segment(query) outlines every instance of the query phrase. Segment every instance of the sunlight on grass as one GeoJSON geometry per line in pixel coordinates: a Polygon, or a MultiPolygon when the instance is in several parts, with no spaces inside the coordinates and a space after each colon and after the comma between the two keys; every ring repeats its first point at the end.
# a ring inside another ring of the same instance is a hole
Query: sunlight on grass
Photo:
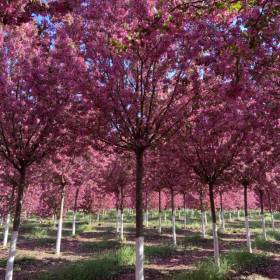
{"type": "Polygon", "coordinates": [[[231,277],[234,273],[246,270],[252,271],[253,270],[257,270],[259,266],[266,264],[268,260],[266,256],[257,254],[251,254],[245,251],[233,251],[221,257],[221,263],[220,268],[215,264],[211,258],[207,260],[199,263],[194,270],[180,273],[175,276],[174,280],[219,280],[232,279],[231,277]]]}
{"type": "Polygon", "coordinates": [[[135,261],[135,253],[133,248],[129,246],[124,246],[115,252],[106,254],[101,257],[97,259],[90,260],[77,262],[66,266],[57,271],[40,275],[37,279],[40,280],[97,280],[101,280],[110,279],[116,274],[122,270],[124,266],[132,265],[135,261]]]}

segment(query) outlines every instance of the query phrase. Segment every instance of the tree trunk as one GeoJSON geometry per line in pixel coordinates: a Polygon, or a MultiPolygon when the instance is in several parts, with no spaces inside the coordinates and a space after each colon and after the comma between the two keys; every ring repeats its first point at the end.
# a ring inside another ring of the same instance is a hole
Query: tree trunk
{"type": "Polygon", "coordinates": [[[73,215],[72,230],[72,236],[75,236],[76,234],[76,222],[77,208],[77,204],[79,192],[79,188],[77,188],[76,191],[75,195],[74,210],[73,215]]]}
{"type": "Polygon", "coordinates": [[[7,245],[9,232],[10,220],[10,212],[9,212],[6,217],[6,221],[4,230],[3,245],[4,249],[7,245]]]}
{"type": "Polygon", "coordinates": [[[224,215],[223,200],[223,196],[222,192],[219,192],[220,200],[220,210],[221,216],[222,230],[225,231],[225,219],[224,215]]]}
{"type": "Polygon", "coordinates": [[[260,196],[261,211],[261,215],[262,231],[262,236],[264,240],[267,240],[266,229],[265,219],[264,212],[263,198],[263,194],[264,194],[263,190],[259,190],[260,196]]]}
{"type": "Polygon", "coordinates": [[[8,259],[7,263],[5,276],[5,280],[12,280],[13,276],[14,259],[15,259],[16,252],[16,248],[18,235],[20,224],[21,213],[22,209],[23,198],[25,187],[26,168],[22,168],[20,171],[20,175],[18,187],[17,197],[16,202],[16,206],[13,223],[13,228],[11,240],[10,247],[8,255],[8,259]]]}
{"type": "Polygon", "coordinates": [[[120,215],[121,215],[119,207],[117,207],[116,216],[116,232],[119,233],[120,231],[120,215]]]}
{"type": "Polygon", "coordinates": [[[144,153],[144,149],[137,149],[136,152],[136,264],[135,279],[138,280],[144,280],[144,243],[143,220],[143,206],[142,185],[142,181],[144,173],[144,167],[143,163],[144,153]]]}
{"type": "Polygon", "coordinates": [[[59,220],[57,233],[56,248],[56,254],[59,255],[60,255],[61,249],[62,230],[63,224],[63,215],[64,209],[65,191],[65,185],[63,182],[62,186],[61,197],[59,220]]]}
{"type": "Polygon", "coordinates": [[[144,221],[145,227],[148,228],[149,226],[149,219],[148,204],[148,193],[146,190],[145,197],[145,208],[144,221]]]}
{"type": "Polygon", "coordinates": [[[124,190],[122,185],[121,187],[120,194],[120,238],[122,242],[124,239],[124,192],[123,194],[124,190]]]}
{"type": "Polygon", "coordinates": [[[148,209],[146,209],[145,218],[146,216],[145,221],[145,225],[148,229],[149,225],[149,213],[148,209]]]}
{"type": "Polygon", "coordinates": [[[206,234],[205,219],[205,214],[202,210],[201,215],[201,234],[202,238],[206,238],[206,234]]]}
{"type": "Polygon", "coordinates": [[[267,194],[269,203],[269,209],[271,217],[272,229],[273,230],[275,230],[275,222],[274,215],[273,211],[272,206],[271,196],[269,190],[267,190],[267,194]]]}
{"type": "Polygon", "coordinates": [[[10,195],[9,201],[9,205],[8,212],[6,217],[6,221],[4,230],[3,245],[4,249],[7,245],[9,232],[10,222],[10,220],[12,209],[14,199],[15,191],[16,186],[14,185],[13,184],[12,190],[11,197],[10,195]]]}
{"type": "Polygon", "coordinates": [[[89,213],[89,225],[92,226],[92,215],[93,214],[89,213]]]}
{"type": "Polygon", "coordinates": [[[251,238],[249,223],[248,210],[248,202],[247,195],[248,188],[247,184],[245,184],[243,185],[244,189],[244,211],[245,221],[246,235],[246,239],[247,247],[249,252],[252,253],[251,238]]]}
{"type": "Polygon", "coordinates": [[[176,216],[175,212],[174,199],[174,192],[172,188],[171,191],[171,196],[172,212],[172,233],[173,245],[175,246],[177,245],[176,234],[176,216]]]}
{"type": "Polygon", "coordinates": [[[120,212],[120,238],[122,242],[124,239],[124,218],[123,207],[121,207],[120,212]]]}
{"type": "Polygon", "coordinates": [[[186,205],[186,195],[184,192],[183,197],[183,202],[184,206],[183,204],[184,210],[184,228],[186,231],[187,227],[187,220],[186,205]]]}
{"type": "Polygon", "coordinates": [[[205,214],[203,202],[203,195],[202,191],[199,191],[200,206],[201,214],[201,234],[202,238],[205,238],[206,236],[205,219],[205,214]]]}
{"type": "Polygon", "coordinates": [[[206,210],[204,213],[205,226],[206,225],[207,226],[208,225],[207,212],[206,210]]]}
{"type": "Polygon", "coordinates": [[[209,183],[209,193],[211,210],[212,222],[212,226],[214,245],[214,258],[215,262],[219,267],[220,265],[219,246],[218,239],[217,224],[216,217],[215,204],[214,199],[214,195],[213,184],[211,183],[209,183]]]}
{"type": "Polygon", "coordinates": [[[56,214],[54,214],[52,215],[53,223],[53,228],[56,229],[56,214]]]}
{"type": "Polygon", "coordinates": [[[158,210],[159,214],[158,212],[159,216],[159,229],[158,227],[159,234],[162,234],[162,214],[161,199],[161,190],[159,190],[159,203],[158,208],[159,206],[158,210]]]}

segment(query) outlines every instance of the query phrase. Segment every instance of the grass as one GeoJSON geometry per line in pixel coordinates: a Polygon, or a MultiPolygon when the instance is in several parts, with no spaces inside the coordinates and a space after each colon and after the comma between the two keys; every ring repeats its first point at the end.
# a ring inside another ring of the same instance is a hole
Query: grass
{"type": "Polygon", "coordinates": [[[228,276],[230,268],[227,262],[225,261],[221,261],[221,264],[219,268],[212,260],[208,260],[198,264],[195,270],[188,272],[184,272],[179,274],[175,276],[174,280],[224,280],[228,276]]]}
{"type": "Polygon", "coordinates": [[[191,246],[195,246],[202,245],[212,244],[212,243],[211,239],[202,238],[200,234],[197,234],[193,235],[184,237],[183,241],[182,241],[181,245],[185,247],[191,246]]]}
{"type": "Polygon", "coordinates": [[[0,267],[3,268],[5,267],[7,263],[7,259],[0,259],[0,267]]]}
{"type": "Polygon", "coordinates": [[[29,264],[34,264],[36,262],[36,258],[32,256],[21,256],[15,259],[15,265],[24,266],[31,265],[29,264]]]}
{"type": "Polygon", "coordinates": [[[82,245],[83,246],[86,248],[90,249],[94,251],[101,251],[106,250],[115,249],[121,246],[120,242],[116,240],[102,240],[104,241],[94,242],[87,242],[82,245]]]}
{"type": "Polygon", "coordinates": [[[232,251],[225,255],[224,259],[226,259],[231,268],[232,268],[236,271],[242,271],[247,270],[249,271],[256,270],[261,266],[262,266],[268,262],[268,259],[266,255],[262,254],[258,254],[250,253],[244,250],[240,251],[236,250],[237,251],[232,251]]]}
{"type": "Polygon", "coordinates": [[[43,238],[48,237],[48,230],[43,228],[35,227],[37,228],[33,228],[31,231],[31,235],[36,238],[43,238]]]}
{"type": "Polygon", "coordinates": [[[254,248],[255,248],[259,250],[268,251],[272,252],[276,250],[275,245],[271,240],[267,240],[263,239],[263,237],[259,235],[258,234],[255,238],[255,239],[252,244],[254,248]]]}
{"type": "MultiPolygon", "coordinates": [[[[15,269],[16,271],[20,271],[22,267],[34,264],[36,262],[36,258],[32,256],[19,256],[15,258],[15,269]]],[[[1,268],[5,268],[7,263],[7,259],[0,259],[0,266],[1,268]]]]}
{"type": "Polygon", "coordinates": [[[199,229],[201,226],[200,222],[192,220],[189,219],[187,223],[187,228],[190,229],[199,229]]]}
{"type": "Polygon", "coordinates": [[[89,280],[103,280],[112,278],[116,274],[120,272],[125,266],[128,266],[133,264],[135,260],[135,254],[133,248],[129,246],[125,246],[112,253],[108,253],[101,257],[97,259],[89,260],[85,261],[81,261],[74,264],[71,264],[51,273],[46,273],[39,276],[38,280],[89,280]]]}
{"type": "Polygon", "coordinates": [[[180,273],[175,276],[174,280],[221,280],[232,279],[231,274],[246,271],[256,271],[260,267],[267,264],[268,260],[266,256],[262,254],[252,254],[248,252],[244,251],[231,251],[231,252],[221,257],[221,263],[219,268],[211,259],[209,259],[203,262],[199,263],[194,271],[180,273]]]}
{"type": "Polygon", "coordinates": [[[78,227],[77,231],[80,232],[92,232],[93,230],[93,225],[87,224],[80,224],[82,225],[78,225],[78,227]]]}
{"type": "Polygon", "coordinates": [[[149,258],[156,257],[161,257],[163,258],[171,256],[176,250],[177,249],[173,246],[169,245],[162,245],[158,246],[145,246],[144,251],[145,249],[144,255],[145,253],[145,257],[149,258]]]}
{"type": "Polygon", "coordinates": [[[268,240],[279,241],[280,241],[280,232],[275,231],[271,230],[270,230],[268,231],[267,232],[267,236],[268,240]]]}
{"type": "Polygon", "coordinates": [[[56,238],[54,237],[44,237],[42,238],[38,238],[36,241],[36,245],[40,245],[42,246],[48,244],[55,244],[56,240],[56,238]]]}

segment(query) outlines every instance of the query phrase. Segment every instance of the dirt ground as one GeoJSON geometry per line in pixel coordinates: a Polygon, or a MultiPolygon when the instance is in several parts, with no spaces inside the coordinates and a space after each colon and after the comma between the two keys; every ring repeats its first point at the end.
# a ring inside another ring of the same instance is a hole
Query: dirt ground
{"type": "MultiPolygon", "coordinates": [[[[15,265],[14,280],[37,280],[39,276],[42,272],[52,271],[66,266],[79,260],[84,260],[94,258],[111,250],[116,250],[119,245],[115,229],[114,215],[108,215],[99,222],[93,225],[92,230],[88,230],[86,218],[80,217],[77,225],[78,233],[75,237],[71,237],[71,221],[69,216],[64,224],[62,246],[62,254],[58,257],[54,254],[55,246],[56,231],[50,221],[44,221],[40,223],[38,219],[25,220],[21,228],[15,265]]],[[[178,248],[167,255],[160,255],[149,258],[149,261],[145,265],[145,279],[149,280],[172,279],[173,275],[179,272],[193,269],[195,265],[213,255],[210,222],[207,229],[208,235],[206,240],[190,237],[199,235],[199,217],[193,217],[188,219],[187,229],[183,229],[183,221],[177,221],[177,238],[178,248]]],[[[261,250],[254,247],[254,252],[264,252],[269,258],[269,262],[265,265],[254,268],[249,271],[242,271],[237,275],[233,275],[231,279],[280,279],[280,241],[273,241],[273,245],[261,250]]],[[[242,220],[236,220],[226,223],[226,231],[220,232],[219,237],[221,254],[244,247],[246,243],[242,220]]],[[[161,236],[157,232],[157,218],[155,213],[151,218],[149,227],[145,229],[145,246],[160,246],[172,243],[171,230],[171,226],[169,221],[164,224],[163,232],[161,236]]],[[[129,244],[133,244],[134,240],[134,228],[133,217],[130,217],[125,224],[125,243],[129,244]]],[[[133,267],[124,267],[122,271],[113,279],[117,280],[134,280],[134,274],[133,267]]],[[[7,253],[7,249],[0,248],[0,279],[4,279],[6,261],[7,253]]],[[[252,238],[260,233],[260,224],[257,214],[252,220],[252,238]]],[[[280,226],[280,223],[276,223],[276,228],[280,226]]]]}

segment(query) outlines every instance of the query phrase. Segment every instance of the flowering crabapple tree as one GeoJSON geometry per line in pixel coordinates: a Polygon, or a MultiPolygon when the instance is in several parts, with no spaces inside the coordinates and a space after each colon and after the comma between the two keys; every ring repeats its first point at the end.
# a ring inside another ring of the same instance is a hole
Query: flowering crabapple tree
{"type": "MultiPolygon", "coordinates": [[[[76,234],[76,217],[79,200],[79,194],[84,188],[84,182],[94,177],[97,173],[95,169],[97,166],[97,159],[100,163],[102,157],[96,158],[97,153],[91,149],[84,148],[82,152],[77,149],[73,150],[65,149],[59,153],[56,153],[51,160],[45,160],[44,165],[43,181],[49,186],[50,184],[56,187],[59,191],[59,203],[55,203],[51,200],[51,203],[54,203],[56,207],[59,205],[59,219],[57,235],[56,250],[56,254],[60,255],[61,247],[62,230],[63,222],[63,217],[65,205],[65,198],[69,199],[68,208],[73,208],[72,236],[76,234]],[[74,205],[69,206],[70,201],[74,201],[74,205]]],[[[75,144],[79,144],[77,140],[75,144]]]]}
{"type": "MultiPolygon", "coordinates": [[[[13,168],[17,174],[16,201],[14,214],[12,239],[8,259],[5,280],[12,280],[15,254],[24,192],[27,187],[27,179],[29,169],[66,142],[70,134],[66,134],[67,129],[63,129],[67,123],[71,122],[71,118],[67,118],[70,108],[69,104],[76,87],[75,82],[70,77],[66,78],[67,72],[71,77],[71,71],[65,71],[74,64],[79,65],[66,37],[61,36],[57,32],[58,47],[50,50],[50,39],[48,35],[43,33],[39,36],[35,25],[30,23],[14,28],[6,27],[1,30],[1,59],[0,63],[1,71],[0,85],[1,97],[0,113],[1,117],[0,126],[0,157],[13,168]]],[[[77,73],[82,69],[77,66],[77,73]]]]}
{"type": "Polygon", "coordinates": [[[177,244],[176,231],[176,217],[175,208],[179,204],[175,205],[175,196],[179,194],[180,190],[179,188],[182,181],[182,174],[181,161],[178,159],[173,159],[171,163],[169,159],[170,159],[173,152],[167,144],[159,147],[158,154],[156,158],[157,160],[156,166],[157,170],[156,177],[158,183],[156,184],[164,186],[167,191],[169,192],[171,199],[172,224],[172,236],[173,244],[175,245],[177,244]]]}
{"type": "MultiPolygon", "coordinates": [[[[201,98],[200,104],[197,104],[199,108],[193,118],[192,122],[183,129],[181,131],[180,137],[178,141],[178,153],[186,164],[191,167],[194,172],[202,183],[208,185],[210,203],[213,228],[214,246],[214,252],[215,262],[219,265],[219,251],[217,231],[215,206],[214,199],[214,187],[220,185],[223,181],[235,157],[237,156],[239,147],[245,136],[245,131],[248,125],[240,111],[216,97],[215,101],[210,98],[207,100],[201,98]]],[[[211,84],[213,91],[219,83],[211,84]]],[[[207,95],[205,91],[205,98],[207,95]]]]}
{"type": "Polygon", "coordinates": [[[111,163],[105,171],[103,175],[104,179],[102,184],[104,185],[103,190],[106,194],[110,193],[114,194],[116,203],[117,215],[117,231],[120,235],[120,239],[123,240],[124,238],[124,209],[126,197],[130,194],[131,184],[131,168],[132,168],[131,164],[124,155],[121,155],[111,163]]]}
{"type": "MultiPolygon", "coordinates": [[[[109,157],[91,148],[87,148],[83,147],[79,155],[75,156],[74,159],[71,163],[69,175],[71,183],[69,187],[69,194],[72,194],[74,203],[73,208],[72,234],[74,236],[76,233],[76,221],[77,211],[80,206],[81,202],[82,192],[85,192],[86,185],[93,180],[98,180],[100,176],[103,169],[108,165],[109,157]]],[[[81,142],[80,144],[81,148],[83,146],[81,142]]],[[[77,141],[75,144],[78,145],[77,141]]]]}
{"type": "Polygon", "coordinates": [[[279,198],[279,187],[278,189],[279,182],[278,169],[278,165],[271,170],[271,171],[266,173],[266,181],[265,185],[266,189],[266,199],[264,200],[264,204],[269,210],[271,217],[272,229],[275,230],[275,219],[274,215],[275,211],[279,211],[278,208],[279,202],[278,204],[279,198]]]}
{"type": "MultiPolygon", "coordinates": [[[[201,213],[201,234],[202,238],[206,238],[207,213],[208,204],[205,198],[206,192],[204,187],[198,179],[196,178],[191,170],[187,170],[189,171],[185,175],[187,174],[186,183],[182,185],[180,193],[184,194],[183,195],[183,206],[185,210],[188,206],[188,208],[195,209],[199,209],[201,213]]],[[[185,212],[184,221],[184,226],[186,229],[186,225],[187,217],[185,212]]]]}
{"type": "Polygon", "coordinates": [[[0,24],[7,25],[20,25],[32,21],[35,14],[38,15],[44,16],[46,15],[56,17],[60,17],[68,12],[81,2],[80,0],[72,0],[68,1],[54,0],[49,1],[35,0],[12,0],[14,1],[4,0],[6,1],[1,1],[0,6],[0,24]]]}
{"type": "MultiPolygon", "coordinates": [[[[253,184],[257,185],[264,181],[266,177],[265,172],[269,170],[268,163],[272,161],[267,159],[271,156],[271,150],[270,145],[267,145],[267,139],[266,134],[259,132],[263,131],[261,125],[255,129],[253,134],[250,133],[246,139],[242,144],[238,155],[233,166],[232,167],[234,171],[234,176],[239,183],[243,186],[244,190],[244,214],[246,233],[246,240],[248,251],[252,253],[251,243],[250,230],[248,210],[248,190],[253,184]]],[[[266,229],[263,221],[263,229],[266,229]]]]}
{"type": "MultiPolygon", "coordinates": [[[[118,1],[113,5],[109,5],[107,1],[100,1],[97,6],[95,1],[89,1],[82,8],[81,17],[69,17],[64,23],[69,32],[78,41],[83,43],[81,50],[88,65],[88,77],[85,82],[84,98],[88,107],[88,111],[93,110],[98,112],[99,129],[98,138],[110,145],[114,145],[134,153],[136,161],[136,185],[135,190],[136,200],[136,280],[142,280],[144,276],[143,267],[144,262],[143,249],[144,244],[143,229],[143,211],[142,182],[144,170],[144,153],[151,147],[156,145],[164,138],[170,137],[179,127],[183,116],[190,110],[188,105],[192,99],[192,79],[198,78],[187,71],[191,66],[191,60],[200,49],[194,47],[197,35],[193,29],[187,32],[184,28],[178,28],[170,7],[170,3],[159,1],[154,2],[142,1],[118,1]],[[184,39],[179,35],[184,31],[184,39]],[[179,45],[184,43],[184,49],[179,45]]],[[[180,21],[184,13],[176,13],[176,19],[180,21]]]]}
{"type": "Polygon", "coordinates": [[[154,152],[155,153],[151,153],[147,156],[147,160],[146,167],[147,171],[145,173],[145,178],[144,176],[145,184],[147,189],[150,190],[152,189],[154,192],[158,193],[158,228],[159,234],[162,234],[162,209],[164,204],[165,206],[166,202],[166,196],[164,192],[165,186],[161,184],[161,181],[159,180],[158,173],[158,163],[159,159],[158,157],[158,153],[154,152]]]}

